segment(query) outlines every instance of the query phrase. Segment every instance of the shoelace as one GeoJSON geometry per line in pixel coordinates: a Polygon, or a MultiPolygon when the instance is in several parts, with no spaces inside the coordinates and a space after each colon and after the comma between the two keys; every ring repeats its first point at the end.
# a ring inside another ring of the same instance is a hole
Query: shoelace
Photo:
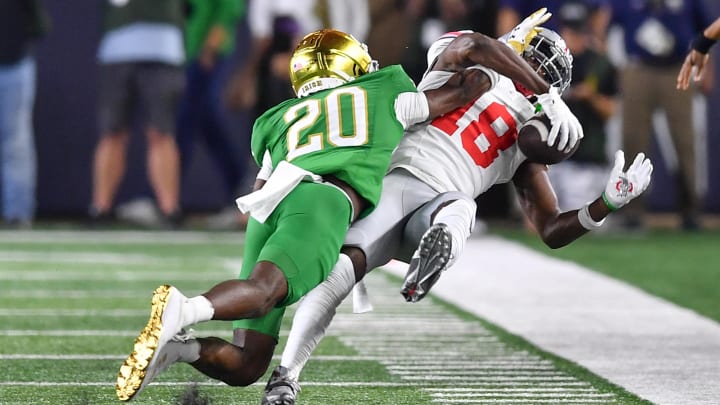
{"type": "Polygon", "coordinates": [[[195,338],[195,330],[191,328],[187,329],[182,328],[176,335],[171,338],[171,341],[174,341],[183,343],[187,342],[187,341],[195,338]]]}

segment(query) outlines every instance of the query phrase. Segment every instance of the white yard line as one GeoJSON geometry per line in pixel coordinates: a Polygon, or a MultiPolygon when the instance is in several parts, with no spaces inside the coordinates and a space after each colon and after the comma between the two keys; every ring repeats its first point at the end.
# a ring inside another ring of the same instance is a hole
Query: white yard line
{"type": "MultiPolygon", "coordinates": [[[[388,283],[386,276],[378,272],[367,277],[376,309],[372,313],[360,315],[352,314],[349,302],[344,303],[328,333],[359,353],[351,356],[314,356],[310,361],[374,361],[383,364],[397,382],[364,382],[355,384],[312,382],[303,381],[303,385],[370,387],[414,387],[426,391],[438,403],[472,403],[505,402],[516,403],[523,398],[533,398],[550,403],[568,402],[580,404],[614,403],[614,394],[602,393],[588,383],[558,370],[548,361],[535,354],[512,348],[501,342],[478,322],[464,320],[429,300],[415,305],[405,303],[400,296],[395,283],[388,283]],[[455,387],[463,390],[436,391],[444,387],[455,387]]],[[[52,308],[19,309],[15,308],[0,308],[0,316],[42,316],[85,317],[101,314],[108,319],[147,315],[146,310],[119,309],[111,310],[52,308]]],[[[101,338],[136,336],[137,330],[17,330],[0,331],[0,336],[44,336],[101,338]]],[[[43,352],[0,355],[0,361],[36,361],[43,360],[62,361],[121,360],[125,354],[57,354],[43,352]]],[[[25,382],[5,381],[1,385],[40,386],[67,386],[62,382],[25,382]]],[[[197,335],[229,336],[230,331],[206,330],[198,329],[197,335]]],[[[107,385],[90,381],[88,385],[107,385]]],[[[67,274],[62,269],[58,274],[67,274]]]]}
{"type": "MultiPolygon", "coordinates": [[[[103,360],[121,360],[127,358],[127,354],[102,355],[94,354],[74,354],[60,355],[38,354],[14,354],[0,355],[0,360],[49,360],[70,361],[81,360],[85,361],[92,360],[98,361],[103,360]]],[[[349,355],[345,356],[337,355],[318,355],[312,357],[313,361],[343,362],[352,361],[380,361],[386,359],[385,357],[380,357],[349,355]]],[[[280,360],[281,354],[277,354],[272,358],[275,360],[280,360]]]]}
{"type": "MultiPolygon", "coordinates": [[[[0,280],[27,281],[59,281],[63,282],[78,281],[110,282],[125,281],[155,281],[162,283],[184,281],[195,281],[204,283],[208,280],[222,280],[237,274],[223,271],[208,271],[199,266],[196,272],[179,272],[170,270],[160,271],[153,270],[146,273],[142,273],[135,270],[111,270],[99,267],[97,272],[85,271],[47,270],[0,270],[0,280]]],[[[153,292],[149,291],[147,297],[153,292]]]]}
{"type": "Polygon", "coordinates": [[[128,265],[168,265],[174,263],[180,264],[184,260],[177,258],[166,258],[142,254],[118,253],[92,252],[37,252],[39,251],[0,250],[0,263],[34,263],[89,264],[128,265]]]}
{"type": "Polygon", "coordinates": [[[433,402],[446,403],[486,403],[494,401],[516,403],[522,398],[535,398],[533,388],[539,387],[555,389],[537,395],[550,403],[569,403],[587,404],[592,403],[615,403],[617,398],[611,393],[601,393],[589,384],[557,369],[548,361],[534,354],[512,348],[501,342],[478,322],[468,322],[429,300],[416,304],[404,303],[396,283],[389,283],[381,273],[371,273],[366,280],[376,310],[363,315],[352,314],[350,302],[346,302],[338,309],[338,313],[327,334],[335,336],[343,343],[353,348],[362,356],[378,356],[390,374],[411,385],[419,385],[433,397],[433,402]],[[442,386],[461,388],[465,390],[434,391],[442,386]],[[514,388],[519,391],[503,391],[508,388],[514,388]]]}
{"type": "MultiPolygon", "coordinates": [[[[575,362],[616,384],[657,404],[678,405],[719,404],[720,393],[720,324],[621,282],[568,262],[551,258],[515,243],[492,237],[484,237],[468,241],[463,254],[454,267],[445,273],[432,291],[435,296],[486,319],[548,351],[575,362]]],[[[393,264],[387,270],[404,277],[404,265],[393,264]]]]}
{"type": "MultiPolygon", "coordinates": [[[[17,386],[40,387],[69,387],[96,386],[106,387],[115,385],[115,381],[95,382],[56,382],[48,381],[44,382],[12,381],[0,381],[0,386],[17,386]]],[[[336,387],[405,387],[413,384],[389,382],[359,382],[355,381],[341,382],[331,382],[325,381],[319,382],[303,381],[303,386],[336,387]]],[[[191,382],[185,381],[176,381],[171,382],[153,382],[151,386],[188,386],[191,382]]],[[[214,386],[227,387],[227,385],[221,382],[211,381],[193,382],[191,383],[199,386],[214,386]]],[[[267,381],[258,381],[252,385],[259,386],[265,386],[267,381]]]]}
{"type": "Polygon", "coordinates": [[[218,244],[244,244],[245,232],[205,232],[183,231],[117,231],[113,230],[103,231],[66,231],[44,230],[20,231],[12,230],[10,231],[0,231],[0,243],[58,244],[141,244],[164,245],[180,245],[209,243],[218,244]]]}

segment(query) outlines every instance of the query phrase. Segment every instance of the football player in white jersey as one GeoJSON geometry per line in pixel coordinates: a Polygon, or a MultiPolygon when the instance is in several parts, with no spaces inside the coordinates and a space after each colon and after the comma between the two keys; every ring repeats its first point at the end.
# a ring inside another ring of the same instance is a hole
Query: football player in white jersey
{"type": "MultiPolygon", "coordinates": [[[[402,291],[408,301],[420,300],[460,253],[473,228],[476,208],[474,199],[495,184],[513,181],[523,208],[545,242],[552,248],[564,246],[592,229],[599,227],[609,213],[630,201],[647,188],[652,168],[650,161],[639,155],[627,171],[623,171],[624,161],[620,150],[604,196],[578,210],[562,213],[557,209],[557,201],[546,174],[547,166],[541,162],[529,162],[518,149],[516,141],[519,126],[535,114],[538,103],[547,115],[565,115],[567,128],[553,127],[554,134],[548,143],[562,149],[570,149],[583,133],[568,116],[573,117],[558,95],[570,84],[571,58],[561,38],[554,31],[535,29],[536,37],[529,41],[525,55],[553,86],[549,93],[536,96],[508,78],[483,68],[495,87],[474,102],[445,115],[408,130],[393,156],[390,169],[384,180],[382,195],[377,209],[370,215],[354,223],[348,232],[339,260],[328,279],[308,294],[298,307],[281,361],[268,382],[262,404],[285,405],[294,404],[299,387],[298,376],[312,351],[323,336],[338,306],[367,271],[383,265],[393,258],[411,262],[402,291]]],[[[452,73],[474,62],[465,51],[472,46],[476,34],[468,32],[446,33],[428,51],[428,70],[417,88],[428,89],[441,85],[452,73]]]]}

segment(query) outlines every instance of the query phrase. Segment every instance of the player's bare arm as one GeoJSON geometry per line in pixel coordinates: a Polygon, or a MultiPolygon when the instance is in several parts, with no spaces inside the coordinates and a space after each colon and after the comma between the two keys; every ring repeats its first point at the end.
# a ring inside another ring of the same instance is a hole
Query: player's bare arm
{"type": "MultiPolygon", "coordinates": [[[[551,248],[561,248],[588,232],[580,223],[578,219],[578,210],[569,211],[563,213],[559,210],[557,198],[547,175],[547,165],[525,162],[518,170],[513,178],[513,183],[516,190],[520,204],[527,217],[531,222],[542,239],[551,248]]],[[[602,198],[597,198],[589,207],[591,217],[598,223],[612,211],[603,203],[602,198]]]]}
{"type": "Polygon", "coordinates": [[[560,248],[572,242],[589,231],[601,227],[606,217],[612,212],[618,210],[645,191],[650,183],[653,166],[650,160],[642,153],[637,154],[629,167],[625,170],[625,157],[622,149],[615,152],[615,161],[604,190],[602,194],[592,202],[575,210],[564,212],[559,211],[557,199],[547,175],[547,166],[541,164],[526,162],[518,168],[513,178],[520,204],[528,218],[535,227],[544,242],[551,248],[560,248]]]}
{"type": "Polygon", "coordinates": [[[479,33],[472,33],[458,36],[439,57],[432,70],[457,71],[473,65],[482,65],[518,82],[536,94],[542,94],[548,92],[550,86],[540,75],[531,68],[529,64],[504,43],[479,33]]]}
{"type": "MultiPolygon", "coordinates": [[[[440,88],[424,91],[424,97],[427,103],[427,116],[417,117],[406,117],[406,121],[413,123],[418,120],[432,119],[469,103],[476,99],[491,88],[492,83],[487,74],[479,70],[471,69],[458,72],[452,76],[440,88]]],[[[325,176],[325,180],[334,184],[345,191],[353,203],[354,211],[356,215],[364,209],[366,202],[350,187],[342,181],[333,176],[325,176]]],[[[264,156],[261,168],[253,187],[253,192],[261,189],[273,170],[271,161],[269,156],[264,156]]],[[[413,100],[418,101],[417,96],[413,100]]],[[[406,106],[412,109],[413,106],[406,106]]]]}
{"type": "Polygon", "coordinates": [[[550,16],[542,8],[521,22],[507,37],[507,43],[492,39],[482,34],[467,31],[447,33],[431,46],[428,54],[430,71],[456,71],[473,66],[481,67],[509,78],[537,94],[537,103],[547,115],[552,123],[550,135],[547,139],[549,145],[557,145],[559,149],[571,148],[584,136],[582,127],[577,119],[567,107],[560,95],[568,87],[572,62],[572,58],[562,38],[554,31],[536,26],[550,16]],[[556,70],[545,70],[548,61],[558,65],[556,70]],[[540,60],[535,58],[535,54],[544,55],[540,60]],[[552,54],[556,57],[548,59],[552,54]]]}
{"type": "Polygon", "coordinates": [[[433,118],[458,108],[476,99],[491,88],[491,81],[487,74],[479,70],[473,69],[456,72],[443,86],[436,89],[426,90],[425,93],[428,101],[429,113],[429,118],[433,118]]]}

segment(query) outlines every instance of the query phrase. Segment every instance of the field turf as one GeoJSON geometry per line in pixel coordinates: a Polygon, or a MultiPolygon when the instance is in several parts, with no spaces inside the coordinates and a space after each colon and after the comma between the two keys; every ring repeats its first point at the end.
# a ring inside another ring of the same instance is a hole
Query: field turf
{"type": "MultiPolygon", "coordinates": [[[[149,295],[158,284],[172,282],[188,295],[198,294],[218,281],[235,277],[242,262],[242,234],[95,232],[0,232],[0,404],[115,404],[114,383],[121,362],[131,349],[134,338],[147,320],[149,295]]],[[[398,278],[376,271],[368,278],[376,311],[362,315],[351,314],[347,303],[341,307],[338,317],[303,374],[299,404],[472,404],[643,404],[647,403],[576,365],[545,352],[491,324],[432,298],[412,306],[404,303],[397,292],[398,278]]],[[[718,247],[718,235],[698,238],[659,233],[640,240],[613,236],[589,240],[572,249],[547,252],[581,262],[609,274],[617,263],[638,262],[638,270],[624,273],[623,278],[651,291],[711,316],[713,308],[702,303],[710,298],[683,301],[699,280],[689,281],[671,267],[682,264],[697,278],[714,279],[704,263],[714,258],[712,244],[718,247]],[[672,260],[657,259],[657,251],[674,251],[672,260]],[[689,255],[699,262],[688,269],[689,255]]],[[[194,389],[213,404],[259,404],[265,377],[249,388],[230,388],[206,378],[186,364],[174,365],[133,402],[140,404],[175,404],[194,389]]],[[[230,338],[229,324],[210,322],[197,326],[197,334],[230,338]]],[[[504,235],[542,249],[533,239],[516,231],[504,235]]],[[[287,334],[289,312],[276,355],[280,353],[287,334]]]]}

